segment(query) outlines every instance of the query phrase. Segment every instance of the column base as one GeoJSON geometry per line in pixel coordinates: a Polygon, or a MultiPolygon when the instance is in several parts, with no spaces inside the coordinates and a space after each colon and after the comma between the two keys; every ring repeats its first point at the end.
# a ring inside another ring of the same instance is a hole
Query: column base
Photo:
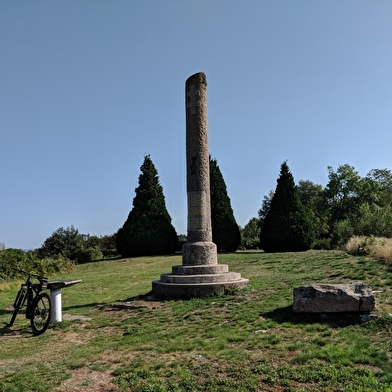
{"type": "Polygon", "coordinates": [[[155,296],[167,299],[188,299],[205,297],[216,294],[222,294],[224,295],[232,293],[239,289],[246,287],[250,283],[248,279],[241,278],[237,280],[229,282],[209,283],[186,284],[172,283],[168,283],[156,280],[152,282],[152,291],[155,296]]]}
{"type": "Polygon", "coordinates": [[[217,258],[217,248],[215,243],[211,242],[186,242],[182,248],[182,265],[212,265],[218,263],[217,258]]]}
{"type": "Polygon", "coordinates": [[[240,273],[234,272],[229,272],[228,266],[224,264],[218,264],[217,257],[217,248],[215,243],[211,242],[203,242],[188,242],[183,245],[182,252],[183,265],[172,266],[172,274],[162,274],[160,280],[152,281],[152,293],[158,297],[167,298],[176,298],[187,299],[201,297],[205,297],[214,294],[228,294],[244,287],[248,285],[249,280],[242,278],[240,273]]]}

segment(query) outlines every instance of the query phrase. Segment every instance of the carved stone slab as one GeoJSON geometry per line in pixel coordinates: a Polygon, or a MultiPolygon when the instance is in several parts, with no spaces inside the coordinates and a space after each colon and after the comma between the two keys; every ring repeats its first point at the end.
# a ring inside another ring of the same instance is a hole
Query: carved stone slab
{"type": "Polygon", "coordinates": [[[376,304],[373,292],[369,286],[363,283],[352,283],[348,284],[318,284],[306,286],[294,287],[293,294],[294,299],[293,304],[293,311],[297,313],[316,313],[339,312],[373,312],[376,308],[376,304]]]}

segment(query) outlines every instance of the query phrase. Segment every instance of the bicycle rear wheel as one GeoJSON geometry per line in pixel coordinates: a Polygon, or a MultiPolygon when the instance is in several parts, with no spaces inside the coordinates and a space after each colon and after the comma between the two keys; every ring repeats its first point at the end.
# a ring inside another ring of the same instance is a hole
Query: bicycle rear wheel
{"type": "Polygon", "coordinates": [[[46,292],[42,292],[35,297],[32,304],[32,317],[30,321],[31,327],[34,335],[39,335],[45,332],[49,325],[52,315],[52,303],[50,295],[46,292]]]}

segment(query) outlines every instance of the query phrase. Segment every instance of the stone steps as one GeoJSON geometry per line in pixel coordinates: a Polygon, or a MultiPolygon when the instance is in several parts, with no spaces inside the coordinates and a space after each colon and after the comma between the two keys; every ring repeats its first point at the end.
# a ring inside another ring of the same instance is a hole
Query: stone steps
{"type": "Polygon", "coordinates": [[[210,283],[226,283],[233,282],[241,280],[241,274],[234,272],[229,272],[221,274],[203,274],[185,275],[163,274],[161,276],[160,281],[164,283],[189,284],[210,283]]]}
{"type": "Polygon", "coordinates": [[[229,282],[203,283],[169,283],[156,280],[152,282],[153,291],[155,295],[165,298],[175,298],[186,299],[203,297],[215,294],[227,294],[233,291],[246,287],[250,280],[243,278],[239,278],[241,279],[229,282]]]}
{"type": "Polygon", "coordinates": [[[221,274],[229,272],[229,268],[228,265],[222,264],[217,264],[213,265],[178,265],[172,267],[172,275],[195,275],[216,274],[221,274]]]}

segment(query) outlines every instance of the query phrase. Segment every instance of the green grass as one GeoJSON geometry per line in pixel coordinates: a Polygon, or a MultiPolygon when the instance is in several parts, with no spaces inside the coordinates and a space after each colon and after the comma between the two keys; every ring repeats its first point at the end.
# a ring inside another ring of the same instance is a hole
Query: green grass
{"type": "MultiPolygon", "coordinates": [[[[171,272],[171,265],[181,264],[181,256],[140,258],[104,261],[80,265],[72,273],[54,276],[50,279],[82,279],[84,283],[62,290],[64,322],[52,325],[44,335],[33,337],[26,319],[20,314],[13,327],[0,329],[0,391],[65,391],[74,390],[141,391],[392,391],[392,310],[391,267],[368,257],[354,257],[339,251],[316,251],[269,254],[246,251],[219,255],[219,261],[251,280],[248,287],[232,295],[211,297],[202,299],[161,301],[148,299],[152,280],[158,279],[161,273],[171,272]],[[357,280],[370,283],[373,290],[377,291],[378,319],[362,324],[357,317],[347,315],[324,317],[313,315],[294,314],[291,309],[293,288],[302,284],[351,282],[357,280]]],[[[0,323],[9,322],[16,284],[0,284],[0,323]]]]}

